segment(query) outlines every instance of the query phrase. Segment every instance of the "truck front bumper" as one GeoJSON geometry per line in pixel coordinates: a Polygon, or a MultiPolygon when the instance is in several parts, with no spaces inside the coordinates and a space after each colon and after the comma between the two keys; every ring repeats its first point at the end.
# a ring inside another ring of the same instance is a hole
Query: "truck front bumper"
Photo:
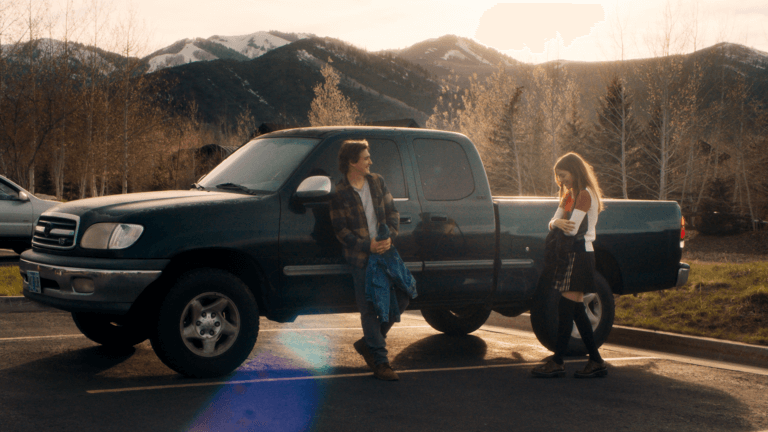
{"type": "Polygon", "coordinates": [[[126,260],[94,259],[71,259],[69,265],[64,265],[60,257],[33,253],[28,251],[23,254],[19,262],[20,271],[23,281],[23,295],[32,300],[60,309],[72,312],[95,312],[117,314],[125,314],[146,287],[159,278],[168,260],[143,260],[139,262],[131,260],[130,265],[126,265],[126,260]],[[42,261],[40,257],[51,257],[42,261]]]}
{"type": "Polygon", "coordinates": [[[682,287],[687,282],[690,270],[690,265],[686,263],[680,263],[679,266],[676,287],[682,287]]]}

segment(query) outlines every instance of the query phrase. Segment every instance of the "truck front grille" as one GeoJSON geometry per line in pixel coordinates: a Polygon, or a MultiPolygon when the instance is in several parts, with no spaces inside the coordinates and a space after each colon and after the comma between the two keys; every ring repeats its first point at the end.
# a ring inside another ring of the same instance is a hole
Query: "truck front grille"
{"type": "Polygon", "coordinates": [[[63,250],[74,248],[77,232],[79,225],[79,217],[73,215],[58,213],[45,213],[39,218],[35,228],[32,242],[33,246],[50,249],[63,250]]]}

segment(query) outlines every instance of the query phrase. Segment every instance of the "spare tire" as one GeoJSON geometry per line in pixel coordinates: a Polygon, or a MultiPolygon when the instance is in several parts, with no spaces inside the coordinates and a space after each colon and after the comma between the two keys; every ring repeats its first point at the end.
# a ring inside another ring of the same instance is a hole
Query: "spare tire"
{"type": "MultiPolygon", "coordinates": [[[[599,273],[595,273],[596,294],[584,294],[584,304],[587,314],[591,321],[596,345],[600,347],[607,339],[612,328],[615,314],[615,306],[612,289],[606,279],[599,273]]],[[[540,289],[530,313],[532,329],[540,342],[547,348],[554,351],[557,337],[558,319],[558,305],[561,294],[556,290],[549,288],[540,289]]],[[[570,340],[565,355],[586,355],[587,350],[574,323],[570,340]]]]}
{"type": "Polygon", "coordinates": [[[430,326],[439,331],[449,335],[466,335],[473,332],[481,327],[487,320],[492,312],[484,305],[472,305],[460,308],[442,309],[425,309],[421,310],[421,314],[430,326]]]}

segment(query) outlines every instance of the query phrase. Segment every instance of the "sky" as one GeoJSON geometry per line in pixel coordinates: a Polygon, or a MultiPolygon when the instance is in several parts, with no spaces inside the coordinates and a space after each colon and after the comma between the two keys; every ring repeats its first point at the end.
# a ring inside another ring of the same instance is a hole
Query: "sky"
{"type": "Polygon", "coordinates": [[[130,4],[138,21],[147,29],[149,36],[148,50],[160,49],[184,38],[245,35],[259,31],[276,30],[337,38],[369,51],[405,48],[422,41],[450,34],[469,38],[525,62],[538,63],[550,60],[597,61],[651,57],[667,51],[671,53],[690,52],[722,41],[737,43],[768,52],[768,0],[591,0],[562,3],[550,1],[501,2],[481,0],[226,0],[117,0],[121,8],[130,4]],[[668,51],[663,49],[662,37],[671,34],[668,51]]]}

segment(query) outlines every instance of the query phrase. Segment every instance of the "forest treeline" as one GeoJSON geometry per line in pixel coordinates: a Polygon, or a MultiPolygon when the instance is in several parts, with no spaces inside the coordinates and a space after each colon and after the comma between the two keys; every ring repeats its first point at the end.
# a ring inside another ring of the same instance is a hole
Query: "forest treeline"
{"type": "Polygon", "coordinates": [[[579,88],[569,72],[567,63],[553,62],[509,73],[502,68],[486,79],[471,78],[468,86],[463,88],[454,80],[447,80],[427,127],[460,132],[469,136],[479,149],[495,195],[529,195],[552,196],[555,192],[552,167],[559,156],[570,151],[578,152],[593,164],[605,196],[615,198],[677,200],[687,216],[716,212],[742,215],[750,220],[768,217],[768,182],[762,174],[768,161],[768,109],[754,94],[755,90],[739,71],[704,58],[684,67],[683,56],[666,55],[645,63],[615,62],[602,71],[602,94],[588,94],[579,88]],[[596,106],[596,113],[583,112],[583,106],[596,106]],[[594,104],[581,103],[586,98],[596,99],[594,104]]]}
{"type": "Polygon", "coordinates": [[[0,172],[34,193],[43,193],[67,200],[111,194],[163,189],[186,188],[210,167],[199,165],[195,155],[203,145],[214,143],[224,147],[241,145],[255,129],[254,121],[248,112],[240,113],[234,125],[224,121],[210,126],[199,121],[194,102],[182,112],[175,108],[177,101],[169,100],[166,92],[168,83],[154,80],[152,74],[145,74],[148,65],[136,56],[146,48],[146,33],[138,25],[134,16],[110,17],[109,2],[100,0],[84,2],[88,7],[75,8],[70,0],[61,14],[52,15],[49,3],[43,0],[17,1],[0,0],[0,168],[0,172]],[[75,40],[88,40],[87,46],[75,40]]]}
{"type": "MultiPolygon", "coordinates": [[[[615,62],[600,75],[600,92],[585,91],[566,62],[551,62],[536,66],[501,67],[488,78],[449,79],[442,82],[442,92],[426,127],[463,132],[479,147],[495,195],[554,195],[552,167],[558,156],[576,150],[594,165],[606,197],[677,200],[686,216],[715,211],[743,215],[751,220],[768,218],[768,182],[764,175],[768,134],[768,110],[743,72],[700,56],[686,63],[684,57],[664,49],[649,62],[615,62]]],[[[199,158],[199,149],[211,143],[229,149],[242,145],[252,134],[257,123],[248,111],[240,112],[234,121],[201,122],[194,101],[170,101],[167,80],[155,80],[138,54],[145,49],[145,35],[131,16],[112,19],[105,0],[88,0],[89,8],[74,8],[69,1],[65,12],[51,18],[44,0],[0,1],[0,171],[34,193],[41,192],[67,200],[118,193],[186,188],[210,167],[199,158]]],[[[359,109],[338,91],[339,75],[328,65],[322,72],[326,85],[312,83],[317,99],[306,108],[312,124],[361,122],[359,109]]]]}

